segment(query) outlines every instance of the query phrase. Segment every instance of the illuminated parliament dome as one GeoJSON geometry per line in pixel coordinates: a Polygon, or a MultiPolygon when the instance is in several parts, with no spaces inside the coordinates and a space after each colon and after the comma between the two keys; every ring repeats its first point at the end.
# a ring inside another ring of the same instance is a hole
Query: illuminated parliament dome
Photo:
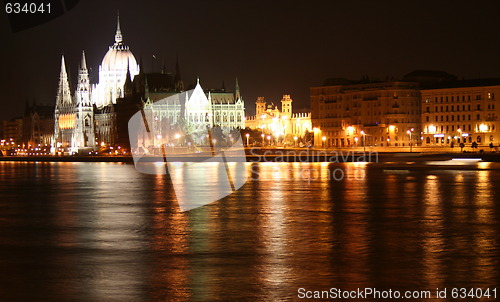
{"type": "Polygon", "coordinates": [[[120,27],[119,17],[115,37],[115,42],[109,49],[104,57],[99,69],[99,82],[95,88],[93,93],[94,99],[94,103],[99,107],[108,105],[112,103],[116,103],[116,99],[124,96],[123,90],[128,68],[130,72],[131,80],[139,73],[139,66],[133,54],[130,50],[128,46],[123,43],[123,39],[120,27]]]}
{"type": "Polygon", "coordinates": [[[101,70],[111,71],[114,70],[126,70],[129,65],[132,67],[137,66],[137,63],[135,57],[129,49],[129,47],[123,44],[121,32],[119,22],[118,24],[117,32],[115,36],[115,44],[109,47],[108,51],[104,57],[101,66],[101,70]]]}

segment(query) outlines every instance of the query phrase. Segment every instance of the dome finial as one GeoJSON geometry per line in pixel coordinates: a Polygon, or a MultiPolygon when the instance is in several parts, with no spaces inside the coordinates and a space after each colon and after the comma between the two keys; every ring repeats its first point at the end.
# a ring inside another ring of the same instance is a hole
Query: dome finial
{"type": "Polygon", "coordinates": [[[123,40],[121,31],[120,27],[119,10],[117,10],[117,28],[115,36],[115,43],[121,43],[123,40]]]}

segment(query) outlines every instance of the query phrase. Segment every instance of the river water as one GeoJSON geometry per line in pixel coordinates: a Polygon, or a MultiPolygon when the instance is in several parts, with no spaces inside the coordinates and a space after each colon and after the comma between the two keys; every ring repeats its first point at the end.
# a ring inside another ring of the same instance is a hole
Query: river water
{"type": "Polygon", "coordinates": [[[217,202],[186,212],[180,212],[169,175],[148,175],[137,172],[133,165],[120,163],[46,163],[0,162],[0,301],[269,301],[298,300],[298,289],[315,290],[374,288],[381,290],[435,290],[439,288],[493,288],[499,285],[500,169],[448,170],[444,169],[386,170],[376,164],[353,163],[337,164],[313,163],[245,163],[251,177],[241,189],[217,202]]]}

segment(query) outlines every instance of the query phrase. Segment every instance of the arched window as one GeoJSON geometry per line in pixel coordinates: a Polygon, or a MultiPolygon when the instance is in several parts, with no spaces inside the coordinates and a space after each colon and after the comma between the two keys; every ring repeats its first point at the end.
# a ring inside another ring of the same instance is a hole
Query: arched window
{"type": "Polygon", "coordinates": [[[480,143],[481,141],[481,136],[477,136],[477,142],[480,143]]]}
{"type": "Polygon", "coordinates": [[[427,137],[426,139],[426,143],[429,144],[430,144],[430,137],[427,137]]]}

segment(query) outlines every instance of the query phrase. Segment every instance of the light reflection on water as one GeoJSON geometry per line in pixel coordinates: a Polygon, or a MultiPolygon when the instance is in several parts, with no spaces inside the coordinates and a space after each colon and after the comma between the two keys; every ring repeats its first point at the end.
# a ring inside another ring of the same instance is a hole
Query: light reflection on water
{"type": "Polygon", "coordinates": [[[267,301],[296,298],[299,287],[315,290],[327,290],[331,287],[346,289],[365,287],[429,290],[446,287],[493,287],[498,284],[499,252],[498,234],[499,224],[498,205],[500,189],[494,182],[500,175],[500,170],[457,170],[413,171],[406,173],[388,173],[376,165],[355,163],[337,164],[311,163],[255,163],[246,165],[252,177],[239,191],[213,204],[187,212],[179,212],[169,175],[142,175],[132,165],[113,163],[24,163],[0,162],[0,283],[0,301],[109,301],[258,300],[267,301]]]}

